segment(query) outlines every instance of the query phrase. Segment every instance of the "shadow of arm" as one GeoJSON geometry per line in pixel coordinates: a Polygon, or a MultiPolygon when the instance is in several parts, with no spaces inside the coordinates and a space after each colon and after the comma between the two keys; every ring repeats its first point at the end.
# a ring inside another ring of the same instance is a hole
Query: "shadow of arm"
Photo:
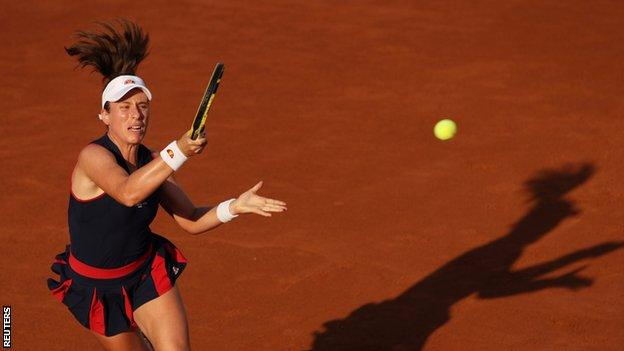
{"type": "Polygon", "coordinates": [[[513,272],[507,272],[493,277],[484,288],[479,290],[479,298],[496,298],[509,296],[517,294],[526,293],[548,288],[566,288],[575,290],[592,285],[592,280],[588,278],[575,275],[584,267],[558,277],[538,280],[536,278],[555,271],[583,259],[601,256],[618,249],[624,246],[624,242],[605,242],[605,243],[597,245],[574,252],[544,263],[513,272]]]}
{"type": "Polygon", "coordinates": [[[524,277],[527,279],[532,279],[557,270],[575,262],[588,258],[599,257],[624,246],[624,242],[605,242],[605,243],[597,245],[574,252],[541,264],[540,264],[510,273],[513,275],[524,277]]]}
{"type": "Polygon", "coordinates": [[[528,293],[549,288],[564,288],[572,290],[578,290],[582,288],[591,286],[593,282],[592,279],[577,275],[581,271],[587,266],[583,266],[570,272],[557,277],[537,280],[533,280],[527,277],[518,276],[514,273],[509,274],[508,278],[505,279],[505,283],[481,290],[478,295],[479,298],[486,299],[498,298],[511,296],[524,293],[528,293]]]}

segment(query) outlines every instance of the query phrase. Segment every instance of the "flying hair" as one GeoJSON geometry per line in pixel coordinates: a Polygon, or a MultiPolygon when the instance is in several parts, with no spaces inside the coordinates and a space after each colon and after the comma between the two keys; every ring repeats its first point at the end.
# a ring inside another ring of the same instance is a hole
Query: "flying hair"
{"type": "Polygon", "coordinates": [[[117,29],[112,22],[94,22],[103,28],[98,32],[76,31],[74,36],[77,40],[74,44],[65,49],[68,55],[77,57],[79,67],[84,68],[90,66],[102,75],[104,86],[116,77],[122,75],[135,75],[139,64],[148,54],[149,35],[142,30],[136,23],[123,19],[116,19],[117,29]]]}

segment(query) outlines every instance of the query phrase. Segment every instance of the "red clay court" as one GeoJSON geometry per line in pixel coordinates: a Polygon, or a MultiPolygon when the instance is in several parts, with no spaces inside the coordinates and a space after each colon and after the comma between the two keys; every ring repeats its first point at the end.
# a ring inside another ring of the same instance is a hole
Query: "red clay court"
{"type": "Polygon", "coordinates": [[[337,351],[348,350],[622,350],[624,339],[623,161],[624,114],[624,3],[616,1],[367,1],[355,2],[303,1],[189,1],[173,3],[164,1],[98,2],[83,6],[70,1],[38,2],[5,2],[0,11],[0,160],[0,192],[2,259],[0,303],[12,306],[12,341],[14,350],[94,350],[99,344],[46,289],[52,258],[68,244],[67,209],[69,176],[81,147],[105,133],[97,117],[102,86],[99,75],[75,69],[75,61],[63,53],[75,29],[94,28],[92,21],[124,17],[140,23],[151,35],[151,54],[138,70],[154,94],[150,127],[144,144],[159,149],[188,129],[215,62],[223,61],[227,68],[207,122],[208,144],[206,151],[183,167],[176,177],[197,204],[212,204],[237,195],[262,179],[266,183],[260,193],[288,202],[289,211],[268,219],[250,215],[199,236],[187,235],[161,210],[151,230],[172,240],[190,261],[178,284],[187,307],[193,350],[262,351],[287,350],[337,351]],[[441,118],[453,118],[460,130],[453,140],[443,143],[432,136],[432,126],[441,118]]]}

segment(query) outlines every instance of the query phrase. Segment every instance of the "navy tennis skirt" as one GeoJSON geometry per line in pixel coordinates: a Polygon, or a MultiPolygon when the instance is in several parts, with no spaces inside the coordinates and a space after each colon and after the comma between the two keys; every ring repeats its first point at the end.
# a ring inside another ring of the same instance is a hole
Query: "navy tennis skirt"
{"type": "Polygon", "coordinates": [[[147,252],[134,262],[122,267],[111,269],[104,269],[90,266],[77,260],[71,253],[69,244],[64,252],[57,255],[51,267],[52,271],[60,276],[60,281],[49,278],[47,281],[48,287],[53,295],[68,308],[81,325],[102,335],[111,336],[134,329],[136,325],[132,312],[145,303],[162,295],[171,289],[187,264],[187,260],[171,242],[157,234],[153,234],[150,247],[147,252]]]}

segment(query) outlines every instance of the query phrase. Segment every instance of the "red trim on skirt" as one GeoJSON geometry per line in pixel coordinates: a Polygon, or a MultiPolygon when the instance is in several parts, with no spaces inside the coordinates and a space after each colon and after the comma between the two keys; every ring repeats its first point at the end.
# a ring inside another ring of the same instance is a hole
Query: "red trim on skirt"
{"type": "Polygon", "coordinates": [[[187,263],[187,259],[186,259],[178,248],[174,246],[170,245],[166,245],[164,246],[168,253],[178,262],[183,263],[187,263]]]}
{"type": "Polygon", "coordinates": [[[69,287],[72,283],[72,279],[67,279],[61,284],[56,288],[51,291],[54,296],[61,302],[62,302],[69,287]]]}
{"type": "Polygon", "coordinates": [[[95,287],[93,290],[93,294],[89,316],[89,328],[94,331],[102,335],[106,335],[105,332],[104,307],[100,301],[97,297],[97,290],[95,287]]]}
{"type": "Polygon", "coordinates": [[[165,260],[162,256],[156,255],[152,263],[152,267],[151,274],[155,287],[158,294],[160,296],[167,292],[172,286],[171,281],[167,273],[165,264],[165,260]]]}
{"type": "Polygon", "coordinates": [[[120,278],[133,272],[143,263],[149,258],[153,250],[153,246],[150,244],[148,250],[140,257],[135,261],[127,265],[121,267],[109,269],[93,267],[82,262],[75,258],[70,251],[69,264],[72,270],[79,274],[89,278],[98,279],[111,279],[120,278]]]}
{"type": "Polygon", "coordinates": [[[47,284],[52,294],[66,306],[80,324],[98,334],[108,336],[113,336],[130,330],[137,325],[133,313],[139,307],[165,293],[172,288],[187,264],[187,260],[175,246],[165,238],[153,233],[149,243],[149,251],[135,262],[123,267],[111,269],[92,267],[72,257],[70,246],[66,246],[65,251],[57,254],[51,267],[52,271],[59,276],[59,281],[48,277],[47,284]],[[124,275],[118,278],[100,279],[102,275],[115,277],[115,273],[124,275]],[[126,269],[132,271],[128,274],[124,274],[126,269]]]}
{"type": "Polygon", "coordinates": [[[133,311],[131,305],[130,300],[124,287],[122,285],[122,293],[124,301],[124,307],[126,315],[131,326],[136,326],[136,324],[133,318],[133,311]]]}

